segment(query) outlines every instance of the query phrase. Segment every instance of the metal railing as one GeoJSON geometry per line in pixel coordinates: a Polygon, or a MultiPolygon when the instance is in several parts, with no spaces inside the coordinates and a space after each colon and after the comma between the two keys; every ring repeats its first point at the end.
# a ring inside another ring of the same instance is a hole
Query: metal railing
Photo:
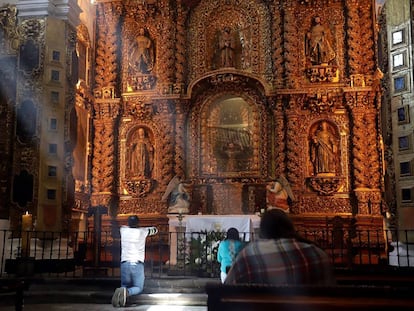
{"type": "MultiPolygon", "coordinates": [[[[83,277],[99,273],[109,277],[119,277],[120,247],[119,237],[113,237],[110,231],[101,231],[100,241],[96,241],[96,236],[93,231],[68,233],[44,232],[22,232],[6,230],[0,230],[0,277],[6,277],[16,275],[32,275],[61,277],[83,277]]],[[[350,230],[300,230],[300,235],[321,247],[330,257],[334,266],[347,268],[380,266],[413,267],[414,263],[414,231],[350,230]]],[[[225,232],[217,231],[203,232],[160,232],[156,235],[147,238],[146,249],[146,274],[150,277],[156,278],[170,275],[177,276],[219,277],[219,265],[216,259],[219,242],[225,237],[225,232]]],[[[241,238],[246,244],[258,238],[254,232],[241,233],[241,238]]]]}

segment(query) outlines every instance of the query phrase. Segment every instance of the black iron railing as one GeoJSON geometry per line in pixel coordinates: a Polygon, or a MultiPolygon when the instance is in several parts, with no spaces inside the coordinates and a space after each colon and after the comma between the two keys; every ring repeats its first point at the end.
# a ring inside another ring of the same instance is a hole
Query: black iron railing
{"type": "MultiPolygon", "coordinates": [[[[96,240],[94,231],[68,233],[44,232],[22,232],[3,230],[0,233],[0,277],[23,274],[47,276],[82,277],[88,274],[101,273],[108,276],[119,277],[120,247],[119,237],[113,237],[111,232],[101,231],[100,241],[96,240]]],[[[302,236],[318,245],[327,252],[335,266],[347,268],[366,266],[379,266],[414,267],[414,261],[414,231],[352,230],[354,231],[310,229],[299,232],[302,236]]],[[[219,277],[219,265],[216,259],[219,242],[225,237],[225,232],[217,231],[203,232],[161,232],[156,235],[147,238],[146,251],[146,272],[149,277],[157,278],[168,275],[181,276],[219,277]]],[[[241,233],[241,238],[246,244],[258,238],[254,232],[241,233]]]]}

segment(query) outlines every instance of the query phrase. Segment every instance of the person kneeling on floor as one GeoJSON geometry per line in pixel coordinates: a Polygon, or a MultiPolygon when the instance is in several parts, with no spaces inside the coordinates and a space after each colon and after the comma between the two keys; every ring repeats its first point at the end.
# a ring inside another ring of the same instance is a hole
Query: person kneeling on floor
{"type": "Polygon", "coordinates": [[[145,227],[139,228],[139,219],[137,215],[128,216],[128,226],[123,226],[120,228],[121,242],[121,287],[116,289],[112,297],[112,305],[115,307],[125,307],[127,303],[127,297],[140,294],[143,290],[145,277],[144,269],[145,249],[146,237],[154,235],[158,233],[158,229],[155,227],[145,227]]]}

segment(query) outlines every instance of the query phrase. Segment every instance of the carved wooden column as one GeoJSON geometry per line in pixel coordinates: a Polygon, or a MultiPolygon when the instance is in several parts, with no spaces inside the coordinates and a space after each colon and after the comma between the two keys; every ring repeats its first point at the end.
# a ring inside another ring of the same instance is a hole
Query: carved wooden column
{"type": "Polygon", "coordinates": [[[281,95],[279,97],[271,99],[271,106],[273,110],[274,124],[274,131],[272,143],[273,159],[271,159],[272,163],[272,168],[271,173],[275,172],[274,173],[276,178],[285,172],[286,168],[285,164],[286,156],[284,151],[286,146],[285,135],[286,127],[284,114],[283,103],[283,99],[281,95]]]}
{"type": "Polygon", "coordinates": [[[159,173],[160,180],[158,181],[160,184],[162,189],[164,190],[174,175],[174,135],[171,134],[174,133],[174,123],[171,119],[171,103],[167,100],[162,100],[157,102],[157,107],[159,114],[154,115],[153,121],[157,124],[159,124],[159,131],[160,135],[159,140],[159,144],[157,144],[157,148],[156,152],[158,153],[160,161],[160,175],[159,173]]]}
{"type": "Polygon", "coordinates": [[[120,9],[119,4],[105,3],[98,4],[97,25],[98,42],[96,62],[96,80],[94,109],[95,113],[93,123],[95,131],[95,135],[93,140],[92,185],[92,206],[102,205],[111,207],[116,193],[116,178],[115,174],[117,165],[117,153],[115,131],[115,127],[120,108],[119,107],[120,99],[116,98],[117,74],[117,40],[119,16],[120,9]]]}
{"type": "Polygon", "coordinates": [[[373,12],[372,7],[372,1],[346,0],[346,6],[348,14],[347,25],[348,29],[347,34],[349,48],[347,49],[348,53],[349,71],[349,75],[362,74],[369,74],[373,72],[375,68],[374,37],[373,31],[372,16],[373,12]]]}
{"type": "MultiPolygon", "coordinates": [[[[159,36],[157,39],[157,50],[158,54],[157,59],[157,72],[158,78],[161,83],[165,85],[171,86],[174,79],[175,63],[174,50],[175,52],[175,42],[174,37],[175,31],[173,23],[174,19],[172,9],[169,4],[170,1],[162,0],[157,3],[160,8],[162,16],[162,23],[159,23],[160,27],[159,32],[159,36]]],[[[172,87],[168,87],[168,89],[172,89],[172,87]]]]}
{"type": "Polygon", "coordinates": [[[106,101],[97,101],[95,104],[95,116],[93,122],[95,133],[93,144],[92,178],[92,206],[96,206],[101,205],[108,206],[112,204],[112,200],[116,191],[116,177],[115,179],[117,153],[116,142],[114,134],[116,120],[119,113],[119,100],[115,100],[111,102],[106,101]]]}
{"type": "Polygon", "coordinates": [[[352,147],[354,182],[354,189],[358,204],[358,214],[369,214],[380,215],[381,193],[380,187],[381,185],[381,172],[379,152],[378,133],[376,125],[377,113],[374,98],[375,93],[365,92],[360,92],[353,92],[346,93],[347,104],[351,108],[351,112],[353,120],[352,137],[352,147]]]}
{"type": "Polygon", "coordinates": [[[298,112],[300,108],[300,97],[292,95],[289,99],[289,107],[287,111],[286,136],[286,163],[287,177],[289,181],[294,187],[302,183],[303,169],[303,165],[300,161],[301,157],[301,150],[302,146],[298,145],[297,140],[298,129],[300,128],[300,115],[298,112]]]}
{"type": "Polygon", "coordinates": [[[272,54],[273,62],[273,66],[274,84],[276,88],[282,88],[284,84],[283,75],[284,77],[284,69],[283,46],[283,21],[282,17],[283,11],[281,7],[280,1],[272,1],[270,4],[273,16],[272,31],[273,36],[272,39],[273,44],[272,48],[273,52],[272,54]]]}
{"type": "Polygon", "coordinates": [[[296,78],[298,69],[298,55],[296,55],[294,51],[300,51],[301,47],[298,46],[297,33],[297,19],[294,12],[294,9],[287,4],[285,4],[286,8],[284,10],[285,14],[284,27],[284,43],[285,41],[284,50],[285,83],[285,87],[295,88],[297,83],[298,82],[296,78]]]}
{"type": "Polygon", "coordinates": [[[184,6],[181,0],[177,0],[177,10],[176,33],[176,44],[175,46],[176,50],[175,54],[176,58],[175,67],[175,85],[174,89],[182,91],[182,86],[184,85],[185,79],[184,70],[185,72],[185,65],[187,61],[186,56],[186,39],[185,35],[186,31],[186,18],[188,11],[184,6]]]}
{"type": "Polygon", "coordinates": [[[187,102],[182,102],[176,101],[176,124],[175,128],[176,134],[175,157],[175,173],[179,175],[183,178],[188,177],[185,171],[186,164],[184,155],[186,154],[185,150],[185,144],[186,140],[185,133],[185,122],[187,114],[187,102]]]}

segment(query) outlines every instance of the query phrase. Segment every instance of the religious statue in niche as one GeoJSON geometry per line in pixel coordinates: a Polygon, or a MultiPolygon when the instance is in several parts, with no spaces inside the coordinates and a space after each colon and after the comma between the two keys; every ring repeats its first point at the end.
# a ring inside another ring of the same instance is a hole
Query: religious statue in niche
{"type": "Polygon", "coordinates": [[[156,77],[154,73],[155,63],[155,46],[154,42],[150,37],[147,30],[142,27],[140,27],[136,36],[132,40],[129,51],[128,60],[129,69],[128,71],[129,75],[127,83],[127,91],[141,91],[150,90],[155,87],[156,77]]]}
{"type": "Polygon", "coordinates": [[[329,31],[322,25],[320,16],[316,16],[313,21],[313,25],[310,30],[306,35],[305,42],[305,52],[312,65],[319,65],[328,64],[335,59],[336,54],[333,48],[329,39],[329,31]]]}
{"type": "Polygon", "coordinates": [[[154,147],[148,136],[147,131],[141,126],[133,135],[130,143],[129,150],[129,167],[128,167],[130,176],[135,178],[142,179],[149,179],[152,177],[152,173],[154,165],[154,147]]]}
{"type": "Polygon", "coordinates": [[[230,26],[226,26],[216,32],[212,46],[214,49],[213,53],[212,66],[213,69],[226,68],[232,67],[237,68],[240,66],[240,60],[242,52],[242,40],[241,36],[242,34],[238,31],[234,31],[230,26]]]}
{"type": "Polygon", "coordinates": [[[179,176],[174,176],[172,180],[169,183],[163,196],[162,197],[162,201],[168,200],[168,213],[189,214],[189,206],[190,204],[189,199],[189,195],[186,188],[184,183],[179,176]]]}
{"type": "Polygon", "coordinates": [[[225,27],[221,35],[219,45],[220,51],[221,67],[234,67],[235,45],[235,41],[229,27],[225,27]]]}
{"type": "Polygon", "coordinates": [[[337,65],[335,63],[336,54],[331,41],[331,34],[328,28],[323,25],[320,16],[313,17],[313,23],[311,29],[306,33],[304,42],[305,48],[305,53],[307,65],[306,72],[309,81],[313,83],[328,82],[337,82],[339,81],[337,65]]]}
{"type": "Polygon", "coordinates": [[[310,142],[310,159],[313,166],[313,172],[314,176],[333,176],[337,173],[336,164],[339,160],[338,153],[338,138],[335,131],[332,126],[327,121],[323,121],[318,124],[315,131],[311,133],[310,142]]]}
{"type": "Polygon", "coordinates": [[[153,69],[154,65],[154,48],[152,40],[148,36],[144,28],[140,28],[138,34],[135,39],[134,43],[132,44],[130,56],[130,65],[136,73],[147,74],[151,73],[153,69]]]}

